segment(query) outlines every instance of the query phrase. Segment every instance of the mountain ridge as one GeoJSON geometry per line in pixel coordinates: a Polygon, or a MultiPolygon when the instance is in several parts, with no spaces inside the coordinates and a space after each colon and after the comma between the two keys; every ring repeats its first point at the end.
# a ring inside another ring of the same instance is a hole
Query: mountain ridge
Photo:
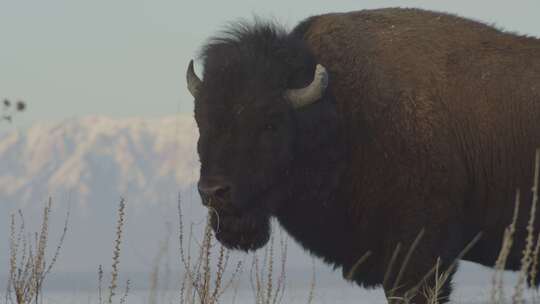
{"type": "Polygon", "coordinates": [[[25,131],[11,131],[0,135],[0,202],[18,199],[17,204],[27,205],[45,197],[74,192],[82,194],[77,203],[88,206],[94,192],[115,182],[120,195],[136,190],[149,189],[142,193],[147,198],[154,197],[162,191],[156,190],[165,184],[171,188],[175,182],[180,188],[186,188],[197,180],[198,162],[195,151],[197,130],[193,120],[188,114],[154,119],[131,118],[113,119],[103,116],[92,116],[79,119],[71,119],[57,123],[37,123],[25,131]]]}

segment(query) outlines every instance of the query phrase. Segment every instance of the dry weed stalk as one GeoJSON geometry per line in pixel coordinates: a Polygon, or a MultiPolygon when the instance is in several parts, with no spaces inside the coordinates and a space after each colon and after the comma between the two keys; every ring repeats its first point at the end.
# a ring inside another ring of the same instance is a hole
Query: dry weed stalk
{"type": "Polygon", "coordinates": [[[127,302],[127,298],[130,290],[130,281],[129,278],[126,282],[126,284],[125,288],[124,293],[120,299],[119,303],[121,304],[125,304],[127,302]]]}
{"type": "Polygon", "coordinates": [[[214,238],[211,227],[210,220],[210,215],[208,214],[204,231],[203,241],[198,248],[198,255],[194,262],[191,254],[191,245],[193,238],[193,232],[192,227],[188,237],[189,238],[187,251],[184,245],[184,229],[180,195],[178,201],[179,229],[180,252],[181,262],[184,267],[184,276],[180,288],[180,303],[184,303],[191,304],[195,303],[208,304],[216,304],[222,295],[237,279],[242,269],[242,265],[239,261],[230,278],[224,285],[224,275],[229,263],[230,256],[230,252],[222,246],[219,247],[218,255],[215,267],[215,276],[212,281],[212,250],[214,246],[213,242],[214,238]]]}
{"type": "Polygon", "coordinates": [[[526,230],[527,230],[526,244],[522,254],[521,267],[519,274],[518,281],[516,284],[512,301],[516,304],[524,302],[523,297],[523,293],[527,277],[530,273],[530,268],[532,263],[534,240],[534,224],[538,198],[538,182],[539,178],[540,156],[540,149],[537,149],[535,155],[534,182],[533,186],[531,190],[533,194],[532,202],[529,219],[526,230]]]}
{"type": "Polygon", "coordinates": [[[252,266],[250,272],[250,281],[252,289],[253,290],[256,304],[277,304],[282,302],[285,289],[286,274],[285,270],[286,266],[287,242],[283,235],[280,233],[280,273],[276,280],[274,277],[274,261],[275,257],[274,252],[274,238],[272,237],[268,245],[264,248],[263,255],[263,261],[260,263],[257,253],[253,253],[252,260],[252,266]]]}
{"type": "Polygon", "coordinates": [[[537,283],[536,278],[538,274],[538,260],[540,252],[540,233],[537,235],[535,248],[532,255],[532,263],[529,276],[530,278],[529,285],[532,286],[536,286],[537,283]]]}
{"type": "Polygon", "coordinates": [[[46,255],[46,250],[48,242],[49,225],[49,221],[52,203],[52,199],[50,197],[44,208],[41,227],[39,233],[34,233],[34,248],[25,235],[24,215],[20,209],[18,212],[20,223],[17,233],[15,214],[11,216],[10,231],[10,248],[9,275],[6,296],[6,302],[21,304],[31,303],[32,301],[39,304],[44,281],[57,261],[60,252],[67,232],[69,217],[69,209],[66,215],[63,230],[55,251],[49,263],[47,262],[46,255]]]}
{"type": "Polygon", "coordinates": [[[314,299],[316,283],[316,273],[315,262],[312,258],[312,276],[310,285],[310,289],[307,302],[308,304],[312,304],[314,299]]]}
{"type": "Polygon", "coordinates": [[[103,303],[102,296],[102,290],[103,274],[103,270],[102,265],[99,265],[98,270],[98,303],[101,304],[103,303]]]}
{"type": "Polygon", "coordinates": [[[425,231],[423,228],[418,234],[417,236],[409,248],[395,281],[392,290],[391,295],[392,297],[393,292],[399,288],[400,286],[401,279],[404,274],[409,262],[411,256],[414,251],[420,242],[420,241],[424,235],[425,231]]]}
{"type": "Polygon", "coordinates": [[[491,303],[495,304],[500,302],[504,300],[503,281],[503,272],[505,268],[507,259],[509,255],[512,248],[513,242],[513,237],[515,233],[517,220],[520,204],[520,191],[518,190],[516,191],[514,212],[511,224],[506,228],[503,235],[503,239],[500,252],[495,264],[495,271],[492,280],[491,303]]]}
{"type": "Polygon", "coordinates": [[[440,258],[438,258],[436,263],[435,270],[435,275],[434,273],[435,278],[433,286],[430,288],[424,288],[423,294],[426,299],[428,304],[438,304],[441,299],[440,294],[445,281],[447,280],[447,277],[443,277],[449,273],[447,272],[440,273],[440,258]]]}
{"type": "Polygon", "coordinates": [[[535,288],[532,294],[532,303],[539,303],[540,301],[538,297],[539,296],[538,291],[537,282],[536,278],[538,274],[538,261],[540,252],[540,233],[538,233],[536,241],[537,239],[536,244],[533,254],[533,263],[531,267],[529,278],[530,277],[529,287],[530,286],[534,288],[535,288]]]}
{"type": "Polygon", "coordinates": [[[388,280],[393,270],[394,265],[401,248],[401,243],[397,243],[396,248],[394,250],[388,266],[386,270],[385,274],[383,278],[383,285],[382,283],[383,288],[387,288],[388,280]]]}
{"type": "MultiPolygon", "coordinates": [[[[169,249],[169,245],[171,234],[171,229],[170,224],[168,221],[166,224],[166,235],[165,239],[161,241],[158,248],[158,252],[154,260],[153,265],[153,269],[150,275],[150,288],[148,302],[150,304],[156,304],[159,288],[159,284],[160,268],[162,259],[168,254],[169,249]]],[[[167,285],[170,268],[169,270],[168,259],[166,259],[165,272],[165,282],[167,285]]]]}
{"type": "Polygon", "coordinates": [[[353,281],[354,274],[357,272],[359,267],[366,261],[368,257],[372,254],[371,251],[367,251],[361,256],[353,266],[346,276],[346,279],[350,281],[353,281]]]}
{"type": "MultiPolygon", "coordinates": [[[[388,293],[387,297],[388,301],[392,303],[396,301],[400,301],[404,303],[408,303],[413,296],[416,291],[412,289],[408,291],[401,297],[395,296],[395,292],[401,287],[399,284],[404,273],[408,265],[411,256],[414,251],[420,242],[425,232],[422,228],[415,239],[411,244],[402,263],[393,285],[388,293]]],[[[389,267],[388,267],[383,280],[383,284],[387,282],[393,270],[394,261],[399,252],[402,244],[398,243],[394,252],[391,259],[389,267]]],[[[354,273],[349,273],[351,279],[354,273]]],[[[364,259],[364,255],[360,260],[364,259]]]]}
{"type": "MultiPolygon", "coordinates": [[[[400,279],[400,274],[403,274],[407,266],[410,257],[418,245],[425,231],[422,229],[417,236],[409,248],[404,260],[401,265],[397,278],[392,287],[388,293],[387,299],[392,303],[396,302],[401,303],[411,303],[411,300],[421,292],[426,299],[428,303],[433,304],[439,303],[443,299],[440,294],[444,286],[449,278],[451,273],[453,273],[459,262],[472,247],[480,240],[482,233],[478,233],[455,258],[445,271],[440,272],[441,263],[441,259],[437,258],[435,265],[431,268],[415,286],[405,291],[403,295],[399,297],[394,295],[397,290],[402,286],[399,285],[400,279]],[[434,283],[431,285],[424,284],[434,275],[434,283]]],[[[383,287],[388,286],[388,281],[393,270],[394,265],[401,248],[401,243],[398,243],[392,255],[383,280],[383,287]]]]}
{"type": "Polygon", "coordinates": [[[424,297],[428,300],[428,303],[439,303],[440,300],[444,299],[440,294],[442,288],[456,268],[459,262],[482,237],[482,233],[478,233],[453,260],[451,264],[440,274],[440,265],[442,259],[438,258],[435,264],[415,286],[406,291],[404,299],[402,299],[405,303],[409,303],[412,298],[417,295],[421,288],[423,288],[422,293],[424,297]],[[431,276],[434,276],[434,284],[430,286],[423,285],[431,276]]]}
{"type": "MultiPolygon", "coordinates": [[[[286,280],[286,271],[285,271],[287,259],[287,255],[288,245],[287,238],[284,234],[283,230],[280,229],[280,264],[281,268],[277,283],[276,294],[277,295],[280,295],[279,298],[276,296],[274,299],[273,304],[281,303],[283,298],[286,285],[285,286],[286,280]]],[[[310,293],[312,297],[315,287],[315,278],[313,277],[312,283],[310,287],[310,293]]],[[[315,276],[315,270],[313,264],[313,276],[315,276]]]]}
{"type": "Polygon", "coordinates": [[[111,274],[111,281],[109,287],[109,292],[108,303],[112,304],[112,300],[115,294],[119,272],[119,268],[121,248],[120,248],[122,240],[123,227],[125,220],[125,212],[126,202],[124,198],[121,197],[118,210],[118,217],[116,229],[116,237],[114,243],[113,256],[113,260],[111,274]]]}

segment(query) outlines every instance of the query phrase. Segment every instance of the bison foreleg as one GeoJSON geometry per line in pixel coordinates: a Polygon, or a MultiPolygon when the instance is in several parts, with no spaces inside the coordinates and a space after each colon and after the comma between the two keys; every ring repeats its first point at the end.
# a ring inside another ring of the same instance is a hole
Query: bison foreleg
{"type": "Polygon", "coordinates": [[[395,233],[392,244],[388,243],[385,249],[387,253],[387,266],[383,286],[389,303],[413,303],[418,304],[427,303],[446,303],[450,294],[452,277],[457,268],[457,258],[463,248],[460,231],[457,226],[447,223],[435,225],[431,225],[413,230],[408,225],[407,230],[401,229],[395,233]],[[432,300],[436,298],[436,302],[432,300]]]}

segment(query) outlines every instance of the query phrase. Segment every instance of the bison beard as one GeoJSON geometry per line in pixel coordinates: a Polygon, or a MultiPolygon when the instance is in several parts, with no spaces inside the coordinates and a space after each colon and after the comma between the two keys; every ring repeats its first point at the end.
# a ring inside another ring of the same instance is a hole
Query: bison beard
{"type": "Polygon", "coordinates": [[[270,234],[270,221],[269,216],[259,213],[250,213],[232,214],[220,213],[216,210],[212,210],[210,213],[211,225],[216,237],[226,248],[233,249],[237,249],[246,251],[251,250],[255,250],[262,247],[268,242],[270,234]]]}
{"type": "MultiPolygon", "coordinates": [[[[259,249],[268,242],[270,235],[270,219],[274,203],[283,199],[279,194],[283,185],[275,184],[263,190],[259,194],[252,197],[249,201],[256,202],[252,204],[247,204],[252,207],[238,207],[229,199],[221,201],[214,199],[203,198],[203,202],[209,209],[211,225],[216,237],[226,248],[246,251],[259,249]]],[[[242,206],[246,204],[239,204],[242,206]]]]}

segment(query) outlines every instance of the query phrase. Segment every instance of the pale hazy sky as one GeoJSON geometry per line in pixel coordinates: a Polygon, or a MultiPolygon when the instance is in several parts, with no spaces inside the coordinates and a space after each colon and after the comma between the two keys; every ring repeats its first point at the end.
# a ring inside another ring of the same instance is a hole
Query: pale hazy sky
{"type": "Polygon", "coordinates": [[[540,0],[512,1],[447,0],[413,1],[313,1],[231,1],[137,0],[96,0],[88,1],[66,0],[0,0],[0,98],[23,99],[29,103],[29,111],[18,119],[18,124],[25,125],[37,120],[54,120],[91,114],[102,114],[116,116],[157,116],[192,111],[192,99],[185,87],[185,67],[190,58],[194,57],[202,43],[228,21],[259,15],[276,19],[291,28],[299,21],[313,14],[394,6],[419,7],[451,12],[495,24],[506,29],[540,37],[540,0]]]}

